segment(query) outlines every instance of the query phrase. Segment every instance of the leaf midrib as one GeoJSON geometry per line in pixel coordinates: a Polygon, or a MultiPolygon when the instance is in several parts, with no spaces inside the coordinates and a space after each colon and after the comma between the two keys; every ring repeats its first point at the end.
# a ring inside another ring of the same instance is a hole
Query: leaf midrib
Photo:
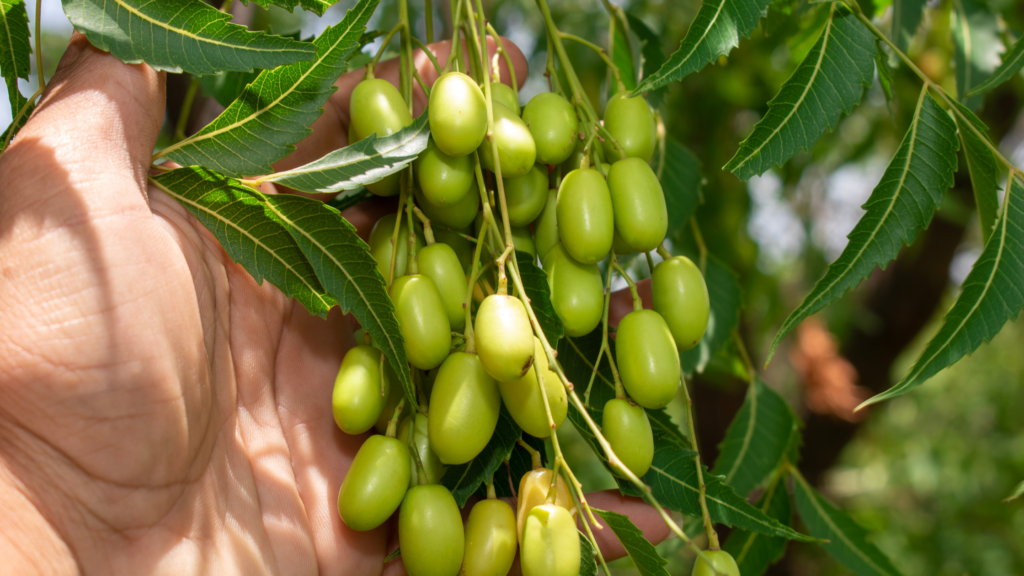
{"type": "MultiPolygon", "coordinates": [[[[966,97],[973,97],[985,92],[1009,78],[1013,74],[1007,74],[1006,71],[1016,67],[1017,62],[1024,58],[1024,44],[1019,51],[1018,49],[1011,59],[1002,61],[999,67],[994,74],[981,84],[965,93],[966,97]]],[[[1011,52],[1024,42],[1024,38],[1022,38],[1011,48],[1011,52]]]]}
{"type": "Polygon", "coordinates": [[[750,389],[751,405],[750,417],[748,421],[748,427],[745,434],[743,443],[739,454],[725,478],[725,482],[729,484],[733,476],[738,469],[740,464],[749,448],[752,438],[757,419],[757,407],[758,399],[757,384],[751,381],[750,389]]]}
{"type": "Polygon", "coordinates": [[[656,81],[669,75],[674,73],[686,64],[710,32],[712,28],[720,17],[721,13],[724,9],[725,3],[730,0],[721,0],[717,10],[708,25],[698,40],[694,43],[692,48],[688,54],[680,61],[678,65],[655,78],[656,81]]]}
{"type": "MultiPolygon", "coordinates": [[[[0,12],[0,17],[3,21],[5,31],[9,42],[11,58],[11,63],[13,75],[14,78],[18,78],[16,52],[13,39],[13,35],[9,26],[8,17],[10,10],[0,12]]],[[[13,8],[13,3],[7,6],[13,8]]],[[[13,114],[17,115],[17,111],[13,111],[13,114]]],[[[4,6],[0,6],[1,9],[4,6]]]]}

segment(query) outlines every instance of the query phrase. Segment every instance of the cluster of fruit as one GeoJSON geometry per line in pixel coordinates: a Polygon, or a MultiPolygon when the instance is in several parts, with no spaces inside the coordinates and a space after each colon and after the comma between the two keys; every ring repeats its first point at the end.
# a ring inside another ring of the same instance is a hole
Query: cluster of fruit
{"type": "MultiPolygon", "coordinates": [[[[507,293],[503,262],[477,285],[482,241],[491,234],[489,255],[493,258],[505,249],[505,241],[489,229],[480,202],[494,203],[492,192],[481,194],[486,169],[503,184],[504,202],[496,205],[510,225],[515,249],[540,259],[547,275],[553,307],[569,336],[583,336],[602,324],[606,295],[598,263],[612,253],[648,252],[661,247],[669,222],[660,180],[649,165],[657,141],[654,115],[644,99],[622,92],[610,99],[604,112],[604,142],[592,150],[572,104],[558,93],[543,93],[533,97],[520,113],[518,96],[508,85],[490,85],[493,128],[488,132],[488,105],[481,87],[467,74],[449,71],[436,82],[429,96],[430,143],[414,163],[414,202],[423,225],[404,214],[391,214],[378,221],[368,242],[384,279],[397,276],[389,286],[414,379],[422,389],[419,412],[396,422],[405,395],[381,352],[367,345],[354,347],[344,358],[334,387],[333,413],[340,428],[351,435],[377,430],[360,449],[342,485],[338,504],[342,519],[352,530],[373,530],[399,509],[399,539],[404,566],[413,575],[506,574],[518,547],[525,576],[577,575],[581,560],[574,505],[562,480],[535,461],[535,469],[520,480],[517,515],[509,505],[492,497],[473,506],[465,530],[452,493],[439,484],[447,466],[468,463],[486,447],[496,427],[502,402],[525,433],[547,439],[564,421],[568,408],[566,391],[535,333],[522,298],[507,293]],[[487,281],[496,277],[497,291],[487,281]]],[[[678,353],[695,346],[708,326],[709,298],[700,270],[686,257],[671,257],[652,270],[653,311],[636,307],[619,322],[615,359],[625,391],[604,406],[602,429],[622,465],[638,477],[646,473],[653,460],[653,435],[645,409],[663,408],[676,394],[682,376],[678,353]]],[[[397,89],[369,74],[352,92],[350,139],[395,133],[413,121],[397,89]]],[[[398,194],[400,182],[398,173],[367,186],[378,195],[398,194]]]]}

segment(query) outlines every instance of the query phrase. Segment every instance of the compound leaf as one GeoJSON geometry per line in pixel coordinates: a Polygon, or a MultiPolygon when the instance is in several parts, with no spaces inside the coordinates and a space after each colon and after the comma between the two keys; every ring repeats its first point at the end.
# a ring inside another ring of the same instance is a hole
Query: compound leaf
{"type": "Polygon", "coordinates": [[[980,95],[1002,84],[1014,76],[1024,65],[1024,37],[1021,37],[1003,57],[1000,66],[983,82],[975,86],[968,91],[966,96],[969,97],[980,95]]]}
{"type": "MultiPolygon", "coordinates": [[[[439,484],[449,489],[460,508],[465,506],[467,499],[476,492],[479,487],[490,479],[500,467],[504,459],[508,458],[523,432],[502,404],[500,411],[497,425],[493,434],[481,453],[467,463],[448,467],[439,484]]],[[[495,483],[499,482],[496,478],[495,483]]]]}
{"type": "Polygon", "coordinates": [[[596,559],[596,551],[587,536],[581,531],[579,531],[581,559],[580,572],[580,576],[597,576],[598,570],[596,559]]]}
{"type": "Polygon", "coordinates": [[[707,329],[703,337],[697,346],[680,354],[681,367],[686,375],[703,372],[712,358],[728,341],[739,322],[739,313],[742,306],[742,292],[736,273],[714,256],[708,255],[704,275],[710,299],[710,311],[707,329]]]}
{"type": "MultiPolygon", "coordinates": [[[[785,551],[787,540],[781,537],[765,535],[742,530],[733,530],[724,544],[723,549],[729,552],[737,562],[741,574],[752,576],[763,574],[769,566],[781,559],[785,551]]],[[[778,475],[757,502],[756,507],[784,525],[789,526],[791,522],[791,507],[784,483],[778,475]]]]}
{"type": "Polygon", "coordinates": [[[864,92],[873,82],[875,48],[872,34],[842,5],[831,4],[829,18],[816,43],[800,65],[769,104],[769,111],[755,126],[750,136],[742,142],[736,154],[724,168],[743,180],[763,173],[773,166],[780,165],[801,150],[810,148],[825,131],[834,129],[842,113],[849,113],[861,100],[864,92]]]}
{"type": "Polygon", "coordinates": [[[602,518],[615,535],[636,567],[641,576],[670,576],[665,568],[667,561],[660,556],[656,548],[644,536],[642,531],[633,524],[629,517],[618,513],[594,508],[593,511],[602,518]]]}

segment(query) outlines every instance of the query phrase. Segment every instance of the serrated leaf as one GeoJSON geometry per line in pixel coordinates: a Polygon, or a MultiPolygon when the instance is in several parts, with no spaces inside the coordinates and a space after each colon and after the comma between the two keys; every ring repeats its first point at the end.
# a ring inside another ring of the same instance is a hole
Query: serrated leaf
{"type": "MultiPolygon", "coordinates": [[[[290,11],[298,6],[304,9],[315,13],[319,16],[322,16],[326,9],[337,2],[337,0],[252,0],[261,7],[265,8],[274,5],[284,8],[290,11]]],[[[250,0],[242,0],[242,3],[247,6],[250,0]]]]}
{"type": "Polygon", "coordinates": [[[971,181],[984,243],[988,241],[994,229],[999,208],[998,193],[1000,168],[993,153],[987,144],[987,127],[965,106],[959,103],[954,103],[963,115],[955,116],[971,181]],[[972,130],[972,126],[978,131],[972,130]]]}
{"type": "Polygon", "coordinates": [[[551,300],[551,295],[546,272],[536,265],[534,258],[525,252],[517,252],[516,258],[519,269],[521,279],[532,308],[543,331],[550,344],[555,347],[564,334],[564,328],[560,319],[555,312],[551,300]]]}
{"type": "Polygon", "coordinates": [[[891,38],[900,50],[905,52],[919,28],[927,0],[892,0],[892,6],[893,10],[891,38]]]}
{"type": "MultiPolygon", "coordinates": [[[[781,559],[785,551],[787,540],[781,537],[769,536],[741,530],[734,530],[723,545],[723,549],[730,553],[736,561],[741,573],[748,576],[757,576],[764,573],[769,566],[781,559]]],[[[777,477],[756,503],[756,507],[788,527],[791,522],[791,506],[784,482],[777,477]]]]}
{"type": "Polygon", "coordinates": [[[311,133],[308,128],[321,114],[323,105],[335,90],[334,83],[347,68],[346,59],[357,46],[367,22],[380,0],[361,0],[338,25],[329,28],[311,44],[301,44],[315,50],[315,60],[263,71],[223,113],[198,133],[161,151],[157,157],[167,157],[183,165],[201,165],[235,177],[272,173],[271,164],[289,154],[294,148],[294,144],[311,133]]]}
{"type": "Polygon", "coordinates": [[[681,367],[687,376],[703,372],[713,357],[732,336],[732,332],[739,324],[739,313],[742,306],[742,291],[736,274],[721,261],[712,255],[708,255],[704,275],[710,299],[710,311],[707,329],[701,341],[695,347],[680,354],[681,367]]]}
{"type": "Polygon", "coordinates": [[[986,80],[995,69],[998,63],[998,53],[1003,47],[999,34],[997,18],[988,8],[982,0],[953,0],[953,34],[955,58],[955,74],[959,100],[973,111],[982,105],[983,100],[980,96],[966,97],[966,93],[986,80]]]}
{"type": "Polygon", "coordinates": [[[246,72],[234,71],[221,72],[216,74],[200,76],[199,80],[204,94],[213,98],[222,106],[226,108],[236,99],[240,96],[246,87],[257,78],[261,71],[255,70],[246,72]]]}
{"type": "Polygon", "coordinates": [[[959,146],[954,122],[927,93],[925,86],[917,103],[911,124],[899,148],[867,202],[863,206],[866,212],[848,237],[849,241],[843,252],[797,309],[793,311],[780,328],[769,351],[769,361],[778,344],[800,322],[856,286],[878,266],[884,267],[897,256],[904,244],[910,245],[921,230],[927,227],[947,188],[952,186],[957,163],[956,152],[959,146]]]}
{"type": "Polygon", "coordinates": [[[579,531],[581,559],[579,576],[597,576],[598,570],[596,559],[596,551],[586,535],[581,531],[579,531]]]}
{"type": "MultiPolygon", "coordinates": [[[[626,16],[630,27],[641,42],[642,78],[646,78],[656,73],[665,64],[665,57],[662,51],[660,37],[640,19],[628,12],[626,16]]],[[[659,106],[664,95],[665,87],[647,91],[647,102],[656,110],[659,106]]]]}
{"type": "Polygon", "coordinates": [[[385,355],[398,375],[413,412],[418,409],[416,390],[413,384],[395,311],[384,281],[366,243],[359,238],[354,227],[335,209],[322,202],[295,195],[280,194],[276,195],[261,195],[270,214],[284,224],[310,263],[327,292],[335,298],[344,313],[352,313],[373,339],[375,344],[385,355]]]}
{"type": "Polygon", "coordinates": [[[664,86],[699,71],[722,55],[726,55],[754,30],[770,4],[772,0],[709,0],[703,4],[691,24],[679,48],[657,72],[645,78],[633,92],[633,96],[664,86]]]}
{"type": "Polygon", "coordinates": [[[642,531],[633,524],[629,517],[619,513],[592,508],[594,512],[600,516],[615,535],[636,567],[641,576],[670,576],[665,568],[667,561],[660,556],[656,548],[644,536],[642,531]]]}
{"type": "Polygon", "coordinates": [[[28,79],[31,71],[30,55],[32,51],[31,46],[27,11],[23,0],[0,0],[0,73],[6,82],[11,106],[12,117],[17,115],[26,102],[26,98],[20,93],[17,83],[17,78],[28,79]]]}
{"type": "Polygon", "coordinates": [[[259,284],[265,279],[280,289],[287,297],[296,299],[312,313],[322,317],[337,303],[334,298],[325,292],[312,267],[286,228],[265,211],[263,202],[248,188],[235,181],[198,167],[173,170],[150,178],[153,184],[180,203],[214,234],[233,261],[242,265],[259,284]]]}
{"type": "Polygon", "coordinates": [[[230,23],[231,16],[197,0],[62,0],[64,11],[77,30],[86,35],[92,45],[128,63],[145,62],[156,69],[172,72],[187,72],[200,75],[229,70],[247,71],[258,68],[271,68],[313,58],[316,50],[311,45],[283,37],[248,31],[245,27],[230,23]]]}
{"type": "Polygon", "coordinates": [[[374,134],[355,143],[330,153],[320,159],[294,169],[269,175],[259,180],[285,185],[296,190],[310,193],[336,193],[376,182],[403,169],[417,157],[427,146],[429,138],[429,127],[427,111],[425,111],[409,126],[389,136],[379,138],[374,134]]]}
{"type": "MultiPolygon", "coordinates": [[[[892,73],[888,62],[888,58],[881,42],[876,40],[877,53],[875,60],[876,70],[878,74],[880,87],[882,88],[885,95],[887,104],[891,103],[893,99],[893,82],[892,73]]],[[[891,113],[891,105],[890,107],[890,115],[891,113]]]]}
{"type": "Polygon", "coordinates": [[[975,350],[984,342],[991,340],[1008,320],[1016,318],[1024,304],[1024,204],[1024,188],[1018,179],[1013,178],[1005,197],[1002,209],[994,231],[961,287],[961,293],[945,318],[938,332],[931,340],[907,376],[895,386],[865,402],[858,408],[902,395],[975,350]]]}
{"type": "Polygon", "coordinates": [[[504,459],[508,458],[523,432],[502,404],[495,431],[481,453],[467,463],[448,467],[440,483],[450,490],[460,508],[465,506],[467,499],[471,496],[497,472],[504,459]]]}
{"type": "Polygon", "coordinates": [[[966,95],[972,97],[980,95],[1002,84],[1014,76],[1024,65],[1024,37],[1021,37],[1003,57],[1000,66],[983,82],[970,89],[966,95]]]}
{"type": "Polygon", "coordinates": [[[700,162],[689,149],[668,137],[665,142],[665,153],[664,164],[660,172],[660,180],[665,198],[669,221],[666,236],[670,238],[688,224],[702,200],[703,177],[700,170],[701,166],[700,162]]]}
{"type": "Polygon", "coordinates": [[[724,168],[743,180],[763,173],[773,166],[780,165],[801,150],[809,150],[825,131],[834,129],[842,113],[848,113],[861,101],[864,91],[873,83],[875,50],[871,33],[843,6],[834,3],[830,8],[830,16],[817,42],[794,73],[770,102],[768,112],[755,126],[750,136],[742,142],[736,154],[724,168]]]}
{"type": "Polygon", "coordinates": [[[828,541],[819,543],[832,557],[859,576],[896,576],[900,574],[887,557],[873,544],[869,541],[869,533],[845,514],[831,505],[822,497],[813,490],[799,474],[794,474],[794,495],[800,516],[810,533],[816,537],[828,541]]]}
{"type": "Polygon", "coordinates": [[[775,470],[783,459],[794,429],[798,426],[796,418],[786,401],[759,379],[750,384],[745,401],[736,415],[719,447],[719,455],[711,474],[723,476],[725,482],[732,486],[739,495],[747,495],[775,470]]]}

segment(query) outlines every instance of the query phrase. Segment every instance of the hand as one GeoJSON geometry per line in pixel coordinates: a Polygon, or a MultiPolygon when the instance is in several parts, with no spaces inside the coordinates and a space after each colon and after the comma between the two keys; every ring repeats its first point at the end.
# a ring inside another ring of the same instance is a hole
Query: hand
{"type": "MultiPolygon", "coordinates": [[[[164,76],[143,65],[126,65],[91,47],[83,36],[75,35],[37,111],[0,160],[0,440],[0,557],[9,573],[186,574],[380,574],[393,535],[390,524],[363,534],[346,528],[337,514],[336,499],[343,476],[365,436],[349,436],[336,429],[329,406],[334,377],[352,338],[355,322],[335,309],[326,320],[313,317],[269,284],[258,285],[241,266],[232,263],[213,236],[176,202],[146,184],[146,176],[164,112],[164,76]]],[[[345,75],[310,137],[280,167],[299,165],[346,144],[348,96],[362,72],[345,75]]],[[[662,540],[668,531],[643,503],[614,494],[594,494],[594,505],[626,511],[654,542],[662,540]]],[[[387,204],[383,201],[345,214],[365,234],[387,204]]],[[[607,529],[598,536],[609,558],[623,555],[607,529]]],[[[415,59],[426,82],[437,78],[428,59],[420,53],[415,59]]],[[[397,82],[397,63],[380,64],[376,75],[397,82]]],[[[525,78],[525,59],[514,49],[520,78],[525,78]]],[[[442,62],[447,56],[446,43],[431,46],[442,62]]]]}

